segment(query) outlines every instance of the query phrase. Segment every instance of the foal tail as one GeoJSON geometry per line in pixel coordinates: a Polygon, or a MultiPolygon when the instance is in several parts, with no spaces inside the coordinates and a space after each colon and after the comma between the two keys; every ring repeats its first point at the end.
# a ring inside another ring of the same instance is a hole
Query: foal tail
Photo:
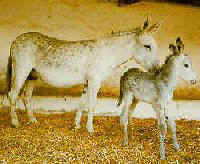
{"type": "Polygon", "coordinates": [[[11,88],[11,84],[12,72],[12,56],[10,55],[8,59],[7,72],[7,80],[6,78],[7,82],[7,94],[9,92],[11,88]]]}
{"type": "Polygon", "coordinates": [[[119,107],[121,105],[123,97],[124,88],[123,81],[124,83],[124,79],[123,75],[120,79],[120,95],[118,99],[117,107],[119,107]]]}

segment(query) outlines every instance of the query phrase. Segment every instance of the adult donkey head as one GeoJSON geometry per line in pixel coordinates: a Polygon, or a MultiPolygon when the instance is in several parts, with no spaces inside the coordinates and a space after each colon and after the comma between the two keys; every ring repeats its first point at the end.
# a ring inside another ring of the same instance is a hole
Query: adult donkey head
{"type": "Polygon", "coordinates": [[[150,25],[150,21],[148,17],[147,17],[143,25],[142,26],[137,28],[132,31],[135,35],[134,34],[136,41],[134,56],[136,60],[137,63],[141,64],[144,68],[148,70],[151,69],[159,64],[159,62],[157,54],[157,44],[153,36],[151,35],[156,32],[157,32],[160,26],[159,22],[152,25],[150,25]]]}

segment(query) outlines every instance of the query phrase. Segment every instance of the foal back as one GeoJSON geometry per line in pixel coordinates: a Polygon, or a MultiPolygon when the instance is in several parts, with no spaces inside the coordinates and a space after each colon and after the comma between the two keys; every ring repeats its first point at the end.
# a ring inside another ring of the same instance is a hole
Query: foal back
{"type": "Polygon", "coordinates": [[[121,77],[120,82],[120,96],[121,100],[123,96],[122,94],[127,94],[127,92],[131,92],[133,96],[134,97],[142,101],[151,103],[153,101],[157,99],[157,91],[156,80],[157,82],[156,77],[154,73],[144,72],[141,70],[137,68],[132,68],[125,72],[124,75],[121,77]]]}

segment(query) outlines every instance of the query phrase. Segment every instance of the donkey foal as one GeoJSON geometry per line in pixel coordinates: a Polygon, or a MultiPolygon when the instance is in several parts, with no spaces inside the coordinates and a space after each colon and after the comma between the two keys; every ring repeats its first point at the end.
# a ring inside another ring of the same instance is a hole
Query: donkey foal
{"type": "MultiPolygon", "coordinates": [[[[135,68],[130,69],[121,77],[120,82],[120,96],[118,106],[121,104],[122,110],[120,117],[120,123],[123,129],[123,143],[124,145],[128,144],[128,140],[127,127],[128,123],[131,119],[131,115],[133,112],[136,106],[139,101],[143,101],[151,104],[156,114],[158,120],[158,124],[160,129],[160,153],[161,159],[165,159],[165,146],[164,142],[165,138],[165,135],[167,131],[165,111],[167,105],[172,99],[173,95],[173,91],[177,84],[179,78],[183,78],[183,79],[191,82],[192,84],[196,82],[196,74],[197,73],[193,72],[191,62],[188,56],[183,54],[184,45],[179,37],[176,41],[176,46],[172,44],[169,45],[169,49],[171,50],[172,54],[168,56],[163,65],[159,68],[155,68],[153,72],[143,72],[139,69],[135,68]],[[132,107],[129,109],[130,105],[132,107]]],[[[179,147],[176,136],[176,123],[170,116],[168,119],[168,124],[172,130],[173,136],[173,143],[177,151],[179,147]]]]}

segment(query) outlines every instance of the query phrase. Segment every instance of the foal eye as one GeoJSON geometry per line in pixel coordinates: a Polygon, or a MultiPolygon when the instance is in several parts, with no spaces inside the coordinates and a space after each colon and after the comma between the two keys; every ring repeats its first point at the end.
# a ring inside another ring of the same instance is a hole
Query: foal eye
{"type": "Polygon", "coordinates": [[[184,64],[184,67],[188,68],[190,66],[188,64],[184,64]]]}
{"type": "Polygon", "coordinates": [[[150,50],[151,50],[151,46],[149,45],[144,45],[144,47],[150,50]]]}

